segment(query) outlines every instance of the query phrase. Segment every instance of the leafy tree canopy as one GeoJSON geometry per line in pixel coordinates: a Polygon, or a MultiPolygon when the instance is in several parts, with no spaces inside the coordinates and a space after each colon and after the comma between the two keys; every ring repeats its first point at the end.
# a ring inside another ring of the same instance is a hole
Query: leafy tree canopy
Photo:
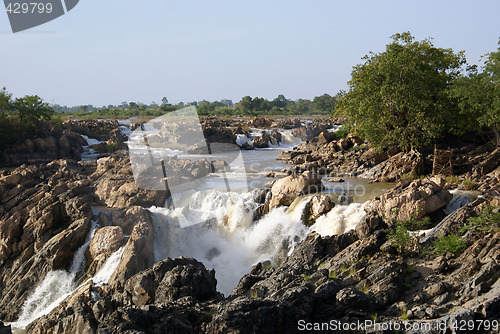
{"type": "Polygon", "coordinates": [[[53,115],[54,112],[52,108],[39,97],[35,95],[36,96],[28,96],[15,99],[13,103],[13,107],[16,112],[20,122],[21,128],[25,129],[34,128],[38,122],[38,121],[42,120],[49,121],[53,115]]]}
{"type": "Polygon", "coordinates": [[[458,78],[449,89],[450,95],[459,101],[460,112],[462,121],[458,130],[460,132],[471,130],[477,130],[483,127],[490,127],[493,131],[496,137],[497,145],[500,146],[500,137],[499,133],[500,125],[500,47],[498,47],[496,52],[492,52],[486,55],[486,59],[480,72],[476,66],[472,66],[468,68],[468,75],[458,78]]]}
{"type": "Polygon", "coordinates": [[[350,127],[378,147],[398,146],[405,150],[418,149],[445,133],[447,128],[446,122],[451,118],[450,113],[457,110],[453,100],[446,91],[452,80],[459,76],[460,67],[465,63],[464,52],[455,53],[450,49],[436,48],[430,39],[416,42],[409,32],[392,35],[393,42],[387,45],[383,53],[371,53],[363,58],[366,63],[354,66],[348,92],[343,92],[336,106],[337,114],[347,116],[350,127]]]}

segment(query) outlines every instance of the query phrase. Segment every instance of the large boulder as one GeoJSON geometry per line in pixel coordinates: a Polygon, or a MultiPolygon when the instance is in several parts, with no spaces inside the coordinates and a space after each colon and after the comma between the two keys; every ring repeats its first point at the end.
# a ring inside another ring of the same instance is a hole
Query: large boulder
{"type": "Polygon", "coordinates": [[[300,195],[318,192],[323,189],[322,176],[312,171],[306,171],[299,175],[291,175],[281,179],[277,180],[274,183],[271,189],[272,196],[269,205],[271,209],[280,205],[289,205],[300,195]]]}
{"type": "Polygon", "coordinates": [[[445,181],[444,177],[440,176],[435,176],[421,180],[415,180],[405,187],[402,185],[386,193],[367,204],[367,211],[374,210],[381,216],[390,219],[408,220],[413,216],[420,218],[445,207],[451,200],[453,196],[448,190],[444,189],[445,181]]]}
{"type": "Polygon", "coordinates": [[[168,258],[157,263],[151,268],[141,272],[128,279],[125,285],[125,291],[131,303],[138,306],[142,306],[148,304],[162,304],[174,301],[184,297],[190,297],[201,302],[218,296],[216,288],[215,270],[208,271],[201,263],[194,259],[180,257],[182,258],[172,259],[168,258]]]}
{"type": "Polygon", "coordinates": [[[105,226],[96,230],[87,250],[86,255],[89,265],[88,274],[92,275],[99,270],[102,265],[112,253],[119,249],[124,243],[124,238],[122,228],[119,226],[105,226]]]}
{"type": "Polygon", "coordinates": [[[163,191],[141,189],[134,180],[130,163],[130,158],[126,151],[119,151],[109,157],[98,159],[96,172],[91,176],[94,181],[95,192],[95,201],[99,204],[112,208],[117,208],[119,209],[134,205],[147,206],[163,206],[168,196],[168,188],[163,191]]]}

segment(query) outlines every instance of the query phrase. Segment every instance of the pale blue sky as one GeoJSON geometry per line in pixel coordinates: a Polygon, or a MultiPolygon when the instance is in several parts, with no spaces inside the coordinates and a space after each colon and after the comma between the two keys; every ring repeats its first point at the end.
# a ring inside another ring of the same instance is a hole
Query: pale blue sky
{"type": "Polygon", "coordinates": [[[129,101],[148,103],[161,100],[164,95],[174,104],[180,101],[232,99],[235,103],[244,95],[259,96],[271,99],[280,94],[292,99],[309,98],[325,93],[334,94],[345,88],[353,66],[362,62],[361,58],[370,51],[383,51],[392,34],[409,30],[418,39],[433,37],[436,46],[466,51],[468,62],[477,63],[482,54],[496,50],[500,33],[500,0],[409,1],[395,0],[378,1],[266,0],[239,1],[149,0],[144,1],[112,0],[97,1],[81,0],[73,10],[56,20],[22,33],[12,34],[5,11],[0,8],[0,87],[4,86],[15,95],[38,94],[48,102],[70,105],[89,104],[99,106],[129,101]]]}

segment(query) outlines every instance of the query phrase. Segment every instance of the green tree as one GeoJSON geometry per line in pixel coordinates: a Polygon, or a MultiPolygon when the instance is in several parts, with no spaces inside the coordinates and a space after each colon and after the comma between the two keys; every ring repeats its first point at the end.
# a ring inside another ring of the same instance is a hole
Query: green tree
{"type": "Polygon", "coordinates": [[[12,104],[11,97],[12,99],[12,94],[7,92],[5,86],[0,92],[0,115],[9,111],[12,109],[12,104]]]}
{"type": "Polygon", "coordinates": [[[463,76],[455,80],[449,91],[452,97],[457,98],[462,120],[458,126],[457,132],[462,132],[470,130],[478,130],[483,127],[488,127],[492,129],[496,139],[497,145],[500,146],[500,137],[499,133],[500,125],[500,46],[496,52],[492,52],[486,55],[486,61],[482,67],[482,71],[478,71],[476,66],[468,67],[468,76],[463,76]]]}
{"type": "Polygon", "coordinates": [[[39,97],[35,95],[36,96],[27,96],[15,99],[13,103],[13,107],[17,114],[19,121],[20,126],[22,130],[28,129],[32,129],[42,120],[49,121],[52,117],[54,113],[53,109],[39,97]]]}
{"type": "Polygon", "coordinates": [[[457,112],[457,107],[446,91],[452,80],[459,76],[459,69],[465,62],[464,52],[460,52],[456,54],[450,49],[435,48],[430,39],[416,42],[409,32],[392,35],[393,42],[387,45],[385,51],[377,54],[373,53],[364,57],[365,63],[354,67],[349,85],[349,91],[343,94],[336,106],[336,114],[347,116],[348,122],[352,129],[378,147],[398,146],[405,150],[418,149],[427,144],[433,139],[442,136],[447,131],[447,122],[452,118],[451,113],[457,112]]]}
{"type": "Polygon", "coordinates": [[[324,95],[318,96],[313,99],[313,106],[316,111],[325,112],[332,112],[335,110],[336,98],[331,96],[330,95],[325,93],[324,95]]]}

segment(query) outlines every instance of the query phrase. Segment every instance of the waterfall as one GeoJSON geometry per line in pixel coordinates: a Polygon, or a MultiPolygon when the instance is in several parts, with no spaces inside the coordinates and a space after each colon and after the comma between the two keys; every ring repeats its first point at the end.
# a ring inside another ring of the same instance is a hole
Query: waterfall
{"type": "Polygon", "coordinates": [[[311,230],[316,232],[323,236],[329,236],[344,233],[355,228],[356,226],[365,215],[364,207],[366,203],[354,203],[347,205],[337,205],[330,211],[327,214],[320,217],[316,220],[315,224],[311,226],[311,230]]]}
{"type": "Polygon", "coordinates": [[[214,191],[194,193],[191,204],[179,209],[152,208],[155,235],[154,240],[154,253],[156,261],[169,257],[173,258],[183,256],[193,257],[202,262],[207,268],[216,270],[216,276],[218,283],[218,290],[227,295],[234,289],[242,276],[246,274],[253,265],[260,261],[269,260],[273,261],[279,256],[282,249],[292,250],[298,242],[304,239],[307,234],[307,227],[301,223],[302,212],[307,202],[300,204],[292,212],[287,212],[285,207],[276,208],[256,222],[253,218],[257,207],[250,193],[227,193],[214,191]],[[195,219],[201,223],[183,228],[181,224],[183,219],[190,220],[195,219]]]}
{"type": "Polygon", "coordinates": [[[475,191],[470,191],[454,189],[449,192],[453,195],[453,196],[451,200],[445,208],[443,209],[444,213],[448,215],[455,211],[461,207],[475,200],[479,194],[479,192],[475,191]]]}
{"type": "Polygon", "coordinates": [[[111,255],[105,262],[99,271],[91,278],[80,284],[79,280],[85,261],[85,253],[97,227],[96,221],[92,221],[91,228],[83,245],[76,251],[69,271],[61,270],[57,270],[49,271],[43,280],[28,297],[24,303],[19,317],[16,323],[12,323],[12,328],[24,328],[34,320],[49,313],[61,303],[66,298],[71,295],[81,287],[91,281],[96,285],[101,285],[108,282],[111,276],[116,269],[118,265],[125,247],[122,247],[111,255]]]}
{"type": "Polygon", "coordinates": [[[49,271],[43,280],[29,296],[24,303],[19,317],[17,322],[13,324],[13,327],[18,327],[23,328],[36,319],[47,314],[60,304],[67,296],[71,295],[77,286],[77,274],[83,266],[85,259],[84,254],[94,234],[97,225],[97,221],[92,221],[90,230],[83,245],[76,251],[69,271],[59,270],[49,271]]]}

